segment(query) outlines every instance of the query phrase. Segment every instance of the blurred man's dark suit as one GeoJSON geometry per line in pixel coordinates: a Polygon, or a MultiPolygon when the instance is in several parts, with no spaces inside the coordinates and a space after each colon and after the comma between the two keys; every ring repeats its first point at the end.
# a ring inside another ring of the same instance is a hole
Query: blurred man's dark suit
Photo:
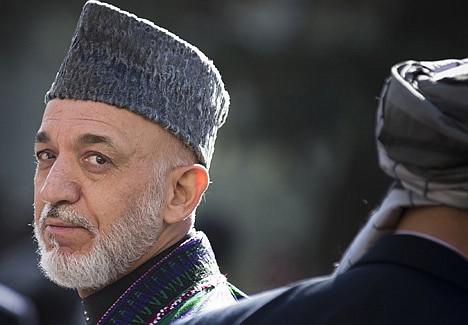
{"type": "Polygon", "coordinates": [[[449,248],[427,239],[410,235],[392,235],[383,238],[358,262],[348,270],[335,278],[331,277],[324,280],[311,280],[258,295],[240,302],[233,306],[176,324],[204,325],[211,324],[250,324],[261,325],[284,324],[288,325],[299,324],[365,324],[399,324],[422,324],[459,325],[468,324],[468,263],[465,258],[449,248]]]}

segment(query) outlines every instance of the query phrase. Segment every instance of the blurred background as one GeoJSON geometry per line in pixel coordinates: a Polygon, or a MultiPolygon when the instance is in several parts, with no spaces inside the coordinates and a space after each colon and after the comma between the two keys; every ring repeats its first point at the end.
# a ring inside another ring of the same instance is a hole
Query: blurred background
{"type": "MultiPolygon", "coordinates": [[[[131,1],[113,0],[109,2],[150,20],[196,45],[215,62],[231,95],[230,117],[220,132],[211,170],[212,183],[198,212],[196,225],[210,236],[222,270],[235,285],[250,294],[305,278],[329,273],[353,237],[379,202],[390,181],[377,167],[373,134],[376,99],[392,65],[408,59],[430,60],[467,57],[468,21],[465,16],[467,3],[458,0],[446,3],[417,0],[318,0],[250,0],[238,1],[216,0],[137,0],[131,1]]],[[[41,324],[71,324],[81,317],[77,293],[58,288],[44,279],[36,267],[37,261],[31,229],[34,173],[33,142],[44,108],[43,99],[68,48],[84,1],[38,0],[0,0],[0,106],[0,147],[3,151],[0,167],[0,282],[29,298],[37,307],[41,324]]]]}

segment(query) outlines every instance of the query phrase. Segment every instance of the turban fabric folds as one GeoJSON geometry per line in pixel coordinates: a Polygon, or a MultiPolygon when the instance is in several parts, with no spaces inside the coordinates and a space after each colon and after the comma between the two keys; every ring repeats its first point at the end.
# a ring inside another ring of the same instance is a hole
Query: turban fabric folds
{"type": "Polygon", "coordinates": [[[376,142],[380,165],[384,172],[391,176],[395,181],[380,206],[371,215],[368,221],[348,248],[334,274],[346,271],[357,260],[381,237],[394,231],[400,219],[403,209],[409,207],[445,205],[468,210],[468,59],[460,60],[450,59],[438,61],[407,61],[394,66],[384,85],[379,99],[376,118],[376,142]]]}

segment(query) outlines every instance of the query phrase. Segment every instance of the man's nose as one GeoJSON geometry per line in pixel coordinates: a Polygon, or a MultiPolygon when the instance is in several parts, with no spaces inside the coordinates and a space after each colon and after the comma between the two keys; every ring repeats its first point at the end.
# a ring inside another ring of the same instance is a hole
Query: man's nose
{"type": "Polygon", "coordinates": [[[78,201],[80,196],[80,189],[76,175],[77,173],[77,167],[75,166],[68,160],[59,156],[51,167],[47,176],[40,190],[41,199],[46,203],[53,205],[59,203],[67,203],[72,204],[78,201]]]}

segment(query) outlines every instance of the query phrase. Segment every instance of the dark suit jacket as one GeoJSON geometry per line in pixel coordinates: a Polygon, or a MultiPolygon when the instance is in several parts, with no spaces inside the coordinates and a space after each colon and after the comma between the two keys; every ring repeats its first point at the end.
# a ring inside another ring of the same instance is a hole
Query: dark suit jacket
{"type": "Polygon", "coordinates": [[[218,324],[283,324],[287,325],[300,324],[380,324],[468,325],[468,263],[467,259],[447,248],[432,241],[411,235],[391,235],[380,240],[360,261],[347,271],[335,278],[315,279],[305,281],[258,295],[228,307],[190,319],[176,323],[177,325],[218,324]]]}

